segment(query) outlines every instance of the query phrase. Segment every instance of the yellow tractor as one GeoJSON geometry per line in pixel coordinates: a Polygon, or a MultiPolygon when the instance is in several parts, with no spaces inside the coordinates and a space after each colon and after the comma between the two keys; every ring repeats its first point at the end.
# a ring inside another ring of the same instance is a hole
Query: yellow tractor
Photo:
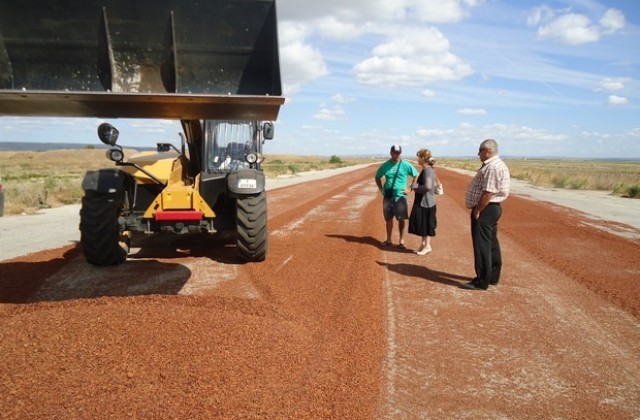
{"type": "Polygon", "coordinates": [[[80,215],[81,246],[88,262],[101,266],[119,264],[127,259],[131,235],[165,232],[179,234],[235,231],[239,256],[246,261],[262,261],[266,257],[268,240],[265,177],[261,167],[263,143],[274,136],[274,122],[282,105],[275,0],[68,0],[64,1],[32,0],[23,2],[0,0],[0,115],[97,117],[102,118],[151,118],[180,120],[183,131],[178,145],[158,142],[156,149],[128,156],[117,142],[120,131],[110,123],[101,123],[97,129],[99,139],[109,147],[107,154],[116,167],[87,172],[82,185],[84,193],[80,215]]]}

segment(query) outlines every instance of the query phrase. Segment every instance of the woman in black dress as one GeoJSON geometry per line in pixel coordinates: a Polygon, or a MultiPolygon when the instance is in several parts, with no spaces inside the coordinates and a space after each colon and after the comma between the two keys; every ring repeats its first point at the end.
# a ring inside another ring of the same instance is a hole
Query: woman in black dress
{"type": "Polygon", "coordinates": [[[420,248],[414,252],[419,255],[426,255],[431,252],[431,238],[437,235],[435,231],[437,226],[435,194],[436,176],[434,167],[435,161],[431,155],[431,151],[427,149],[420,149],[417,153],[418,163],[422,168],[418,181],[412,188],[415,193],[413,205],[410,215],[409,224],[409,233],[421,236],[422,240],[420,248]]]}

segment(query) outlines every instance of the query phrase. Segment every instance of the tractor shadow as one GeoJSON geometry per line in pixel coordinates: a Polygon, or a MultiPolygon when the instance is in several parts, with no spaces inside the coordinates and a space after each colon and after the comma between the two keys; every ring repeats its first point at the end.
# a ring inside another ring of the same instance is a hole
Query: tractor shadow
{"type": "Polygon", "coordinates": [[[22,304],[40,302],[109,297],[119,297],[153,295],[185,295],[197,293],[196,289],[191,283],[197,283],[199,289],[215,288],[217,284],[231,279],[228,273],[234,273],[237,267],[245,263],[236,255],[235,238],[213,238],[209,236],[177,237],[173,235],[166,235],[172,237],[149,237],[132,243],[132,250],[126,262],[120,265],[101,267],[89,264],[84,257],[78,243],[59,250],[50,250],[30,255],[27,261],[22,257],[0,262],[0,303],[22,304]],[[206,284],[198,278],[201,271],[208,274],[206,284]]]}
{"type": "Polygon", "coordinates": [[[235,233],[224,233],[215,235],[198,233],[177,235],[169,233],[157,233],[149,236],[141,235],[134,236],[132,240],[128,260],[155,259],[172,259],[193,257],[198,258],[206,258],[222,264],[245,264],[237,253],[235,233]]]}

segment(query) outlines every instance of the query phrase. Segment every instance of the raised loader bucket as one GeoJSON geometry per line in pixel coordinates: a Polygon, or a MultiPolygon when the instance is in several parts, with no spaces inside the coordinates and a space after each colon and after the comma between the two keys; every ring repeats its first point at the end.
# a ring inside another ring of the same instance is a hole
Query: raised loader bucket
{"type": "Polygon", "coordinates": [[[201,119],[275,119],[282,104],[275,0],[0,0],[0,115],[83,116],[99,117],[201,119]]]}

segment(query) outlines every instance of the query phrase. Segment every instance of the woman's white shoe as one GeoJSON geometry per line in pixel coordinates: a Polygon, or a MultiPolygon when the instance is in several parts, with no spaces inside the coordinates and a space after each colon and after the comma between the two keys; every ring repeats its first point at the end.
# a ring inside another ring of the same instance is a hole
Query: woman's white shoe
{"type": "Polygon", "coordinates": [[[432,249],[430,247],[428,248],[423,248],[417,251],[414,252],[418,255],[424,256],[430,253],[432,249]]]}

